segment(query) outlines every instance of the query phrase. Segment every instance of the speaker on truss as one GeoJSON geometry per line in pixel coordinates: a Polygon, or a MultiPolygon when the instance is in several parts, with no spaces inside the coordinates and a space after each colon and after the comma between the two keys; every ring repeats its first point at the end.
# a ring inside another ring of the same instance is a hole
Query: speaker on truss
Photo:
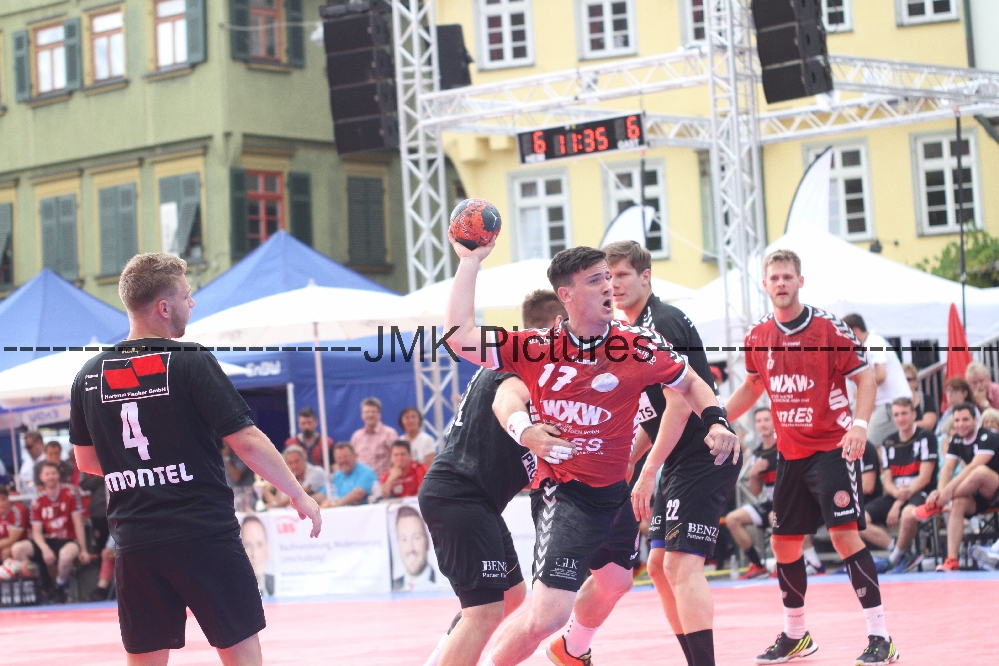
{"type": "Polygon", "coordinates": [[[337,153],[344,154],[372,150],[397,148],[399,143],[392,40],[391,8],[384,0],[364,0],[321,7],[320,12],[323,21],[327,74],[337,153]]]}
{"type": "Polygon", "coordinates": [[[829,66],[825,31],[823,26],[820,0],[753,0],[752,9],[756,31],[758,55],[762,69],[762,82],[767,103],[791,100],[827,92],[833,89],[831,70],[829,66]]]}
{"type": "Polygon", "coordinates": [[[453,24],[451,25],[437,25],[437,34],[438,58],[440,80],[440,86],[442,90],[467,86],[471,84],[469,65],[474,61],[465,46],[461,24],[453,24]]]}

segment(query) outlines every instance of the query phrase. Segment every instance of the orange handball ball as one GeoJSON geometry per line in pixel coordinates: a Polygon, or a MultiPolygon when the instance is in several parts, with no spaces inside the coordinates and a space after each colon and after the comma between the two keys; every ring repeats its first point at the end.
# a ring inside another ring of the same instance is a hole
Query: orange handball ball
{"type": "Polygon", "coordinates": [[[494,205],[484,199],[472,198],[460,202],[451,213],[449,230],[455,239],[470,250],[487,245],[498,236],[501,228],[501,216],[494,205]]]}

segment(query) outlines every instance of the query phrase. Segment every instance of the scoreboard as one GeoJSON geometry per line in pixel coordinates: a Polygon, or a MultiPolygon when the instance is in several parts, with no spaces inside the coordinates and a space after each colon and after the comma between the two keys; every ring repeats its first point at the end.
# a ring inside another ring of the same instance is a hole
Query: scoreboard
{"type": "Polygon", "coordinates": [[[643,123],[643,116],[639,113],[609,119],[520,133],[518,139],[521,164],[536,164],[556,159],[608,152],[615,150],[639,148],[646,145],[643,123]]]}

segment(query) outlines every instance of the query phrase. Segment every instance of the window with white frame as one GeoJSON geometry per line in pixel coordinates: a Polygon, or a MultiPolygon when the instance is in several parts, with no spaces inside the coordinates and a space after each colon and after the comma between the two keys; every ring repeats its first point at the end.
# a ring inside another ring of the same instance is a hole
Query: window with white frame
{"type": "Polygon", "coordinates": [[[63,23],[42,28],[35,30],[35,54],[37,93],[43,94],[67,88],[66,56],[64,38],[65,33],[63,23]]]}
{"type": "Polygon", "coordinates": [[[852,0],[821,0],[824,26],[829,33],[853,31],[852,0]]]}
{"type": "Polygon", "coordinates": [[[637,54],[637,35],[633,0],[578,0],[581,2],[582,52],[584,58],[598,58],[637,54]]]}
{"type": "Polygon", "coordinates": [[[549,259],[559,251],[570,246],[570,222],[569,218],[567,178],[563,175],[549,175],[549,176],[517,179],[514,183],[514,196],[517,215],[517,239],[519,259],[549,259]]]}
{"type": "Polygon", "coordinates": [[[955,20],[959,19],[958,10],[959,0],[896,0],[896,8],[899,25],[911,25],[943,21],[955,20]]]}
{"type": "Polygon", "coordinates": [[[187,62],[188,57],[187,34],[187,21],[185,0],[157,0],[155,7],[155,19],[157,67],[162,68],[170,67],[187,62]]]}
{"type": "MultiPolygon", "coordinates": [[[[955,136],[918,137],[914,143],[919,211],[923,234],[958,232],[958,197],[957,142],[955,136]]],[[[962,167],[961,171],[963,199],[963,219],[965,224],[974,227],[976,222],[982,218],[978,184],[977,161],[977,148],[974,134],[962,136],[962,167]]]]}
{"type": "Polygon", "coordinates": [[[91,40],[93,64],[93,80],[100,81],[124,77],[125,73],[125,43],[123,31],[123,13],[120,9],[116,11],[91,16],[91,40]]]}
{"type": "MultiPolygon", "coordinates": [[[[831,147],[832,159],[830,178],[829,213],[829,233],[850,241],[871,240],[874,236],[870,184],[869,165],[864,144],[831,147]]],[[[809,162],[813,161],[825,148],[814,148],[809,155],[809,162]]]]}
{"type": "Polygon", "coordinates": [[[530,0],[479,0],[479,8],[481,20],[479,66],[484,69],[513,66],[526,65],[533,63],[533,35],[530,0]]]}
{"type": "Polygon", "coordinates": [[[651,219],[647,221],[646,247],[655,258],[669,258],[668,227],[664,216],[666,198],[665,194],[664,171],[663,166],[646,163],[644,177],[640,176],[641,164],[625,166],[613,165],[609,166],[609,185],[610,219],[614,219],[622,212],[642,201],[646,207],[651,207],[655,211],[651,219]]]}

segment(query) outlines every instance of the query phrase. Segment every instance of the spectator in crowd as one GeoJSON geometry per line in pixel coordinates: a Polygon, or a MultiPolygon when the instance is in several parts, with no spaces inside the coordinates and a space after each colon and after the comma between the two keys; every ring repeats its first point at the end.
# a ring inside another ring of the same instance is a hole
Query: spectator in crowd
{"type": "Polygon", "coordinates": [[[877,385],[875,408],[868,425],[868,439],[876,443],[882,442],[894,429],[891,412],[892,402],[899,397],[911,397],[912,393],[906,380],[899,357],[894,350],[890,348],[884,337],[875,332],[868,332],[865,322],[859,314],[850,314],[842,318],[843,323],[850,327],[862,345],[866,347],[867,360],[872,369],[877,385]]]}
{"type": "Polygon", "coordinates": [[[391,450],[391,467],[379,478],[384,497],[389,498],[414,496],[418,495],[427,468],[423,463],[413,460],[411,453],[410,444],[407,440],[400,439],[393,443],[391,450]]]}
{"type": "Polygon", "coordinates": [[[36,431],[29,431],[24,435],[25,445],[28,455],[21,467],[19,471],[19,475],[20,485],[22,489],[36,487],[34,466],[44,460],[44,442],[40,433],[36,431]]]}
{"type": "Polygon", "coordinates": [[[361,415],[364,427],[354,432],[350,440],[359,461],[372,469],[379,477],[387,471],[390,465],[390,447],[399,437],[395,430],[381,422],[382,404],[378,398],[368,397],[361,402],[361,415]]]}
{"type": "MultiPolygon", "coordinates": [[[[313,409],[309,407],[304,407],[297,413],[297,420],[299,432],[295,437],[288,438],[284,446],[298,445],[306,451],[309,463],[323,467],[323,454],[322,449],[319,445],[321,434],[318,429],[318,420],[313,409]]],[[[327,448],[330,452],[330,459],[332,462],[332,453],[333,441],[327,436],[326,441],[327,448]]]]}
{"type": "MultiPolygon", "coordinates": [[[[972,394],[972,390],[970,385],[964,378],[958,377],[952,377],[947,379],[944,385],[945,400],[948,407],[946,411],[941,415],[936,434],[939,442],[945,442],[949,440],[953,433],[944,433],[947,421],[952,417],[954,406],[960,404],[967,402],[971,402],[972,394]]],[[[980,415],[976,406],[975,413],[976,418],[980,415]]]]}
{"type": "Polygon", "coordinates": [[[353,446],[345,441],[335,444],[334,453],[337,469],[333,477],[333,483],[335,487],[338,499],[327,502],[325,506],[340,506],[355,505],[365,503],[378,481],[374,471],[368,466],[359,462],[353,446]]]}
{"type": "Polygon", "coordinates": [[[434,589],[436,580],[436,573],[427,559],[431,541],[420,513],[410,506],[400,506],[396,518],[396,530],[398,551],[404,570],[399,576],[393,578],[392,591],[414,591],[434,589]]]}
{"type": "Polygon", "coordinates": [[[92,590],[88,598],[89,601],[96,602],[107,600],[109,589],[114,577],[114,565],[116,558],[116,544],[112,536],[108,535],[100,553],[101,561],[97,584],[94,590],[92,590]]]}
{"type": "Polygon", "coordinates": [[[939,407],[933,395],[925,395],[920,388],[918,377],[918,369],[911,362],[902,365],[908,385],[912,391],[912,401],[915,409],[916,417],[915,424],[917,428],[923,428],[931,431],[935,431],[939,415],[939,407]]]}
{"type": "Polygon", "coordinates": [[[12,545],[26,537],[26,531],[29,523],[27,510],[21,504],[11,502],[8,487],[0,485],[0,563],[6,563],[7,558],[11,558],[12,545]]]}
{"type": "Polygon", "coordinates": [[[983,411],[989,407],[999,409],[999,384],[992,382],[988,369],[983,363],[973,362],[966,367],[965,377],[972,390],[971,400],[979,410],[983,411]]]}
{"type": "Polygon", "coordinates": [[[424,421],[422,413],[415,407],[406,407],[401,412],[398,420],[400,427],[403,432],[402,439],[409,442],[412,458],[429,468],[433,461],[436,454],[436,444],[433,438],[422,430],[424,421]]]}
{"type": "Polygon", "coordinates": [[[937,439],[931,430],[916,426],[914,403],[907,398],[897,398],[892,405],[893,420],[898,430],[887,437],[881,450],[882,479],[885,494],[865,504],[867,528],[861,535],[866,541],[889,551],[889,559],[878,562],[879,573],[894,568],[899,573],[918,565],[918,556],[906,553],[915,534],[915,523],[901,530],[896,543],[884,528],[892,529],[899,526],[903,512],[909,506],[915,507],[924,503],[935,472],[937,460],[937,439]]]}
{"type": "Polygon", "coordinates": [[[959,569],[958,555],[964,531],[964,519],[989,509],[999,507],[999,458],[996,454],[999,449],[999,435],[978,427],[975,406],[970,403],[958,403],[953,409],[954,434],[949,443],[945,462],[940,473],[937,489],[931,492],[923,505],[915,509],[913,515],[921,522],[940,512],[950,503],[950,514],[948,520],[947,547],[948,555],[945,561],[937,567],[937,571],[955,571],[959,569]],[[963,470],[958,474],[954,474],[959,462],[963,462],[963,470]]]}
{"type": "Polygon", "coordinates": [[[980,421],[981,427],[992,431],[999,434],[999,409],[990,408],[983,411],[980,421]]]}
{"type": "Polygon", "coordinates": [[[754,423],[756,432],[762,440],[760,446],[750,458],[748,464],[750,468],[748,482],[749,490],[753,496],[759,496],[761,492],[766,491],[766,498],[763,502],[747,504],[728,513],[725,519],[725,524],[737,545],[741,548],[750,563],[749,569],[741,578],[748,579],[768,576],[769,573],[753,543],[753,539],[746,527],[750,525],[763,529],[771,525],[773,489],[776,480],[777,460],[776,437],[771,412],[768,407],[759,407],[754,414],[754,423]]]}
{"type": "MultiPolygon", "coordinates": [[[[326,477],[321,468],[308,463],[305,450],[296,444],[287,446],[282,454],[287,465],[301,486],[316,502],[321,503],[325,501],[325,495],[326,477]]],[[[271,484],[267,484],[264,489],[263,498],[269,508],[282,508],[291,506],[291,498],[285,494],[271,484]]]]}
{"type": "MultiPolygon", "coordinates": [[[[44,445],[43,454],[43,460],[50,462],[56,465],[59,471],[61,483],[71,483],[75,472],[74,465],[69,462],[62,459],[62,447],[59,442],[53,440],[44,445]]],[[[39,475],[41,467],[37,465],[35,467],[34,479],[36,488],[41,486],[39,475]]]]}
{"type": "Polygon", "coordinates": [[[254,515],[248,515],[244,518],[241,528],[241,538],[244,549],[250,562],[258,583],[258,590],[262,596],[270,596],[274,595],[275,582],[274,575],[267,573],[267,567],[269,560],[269,543],[266,529],[260,519],[254,515]]]}
{"type": "Polygon", "coordinates": [[[227,485],[233,490],[234,500],[234,507],[236,511],[244,511],[251,510],[253,506],[253,485],[255,481],[255,475],[243,461],[235,453],[227,442],[223,438],[220,451],[224,464],[227,485]]]}
{"type": "Polygon", "coordinates": [[[40,463],[40,477],[42,485],[31,507],[32,540],[19,542],[13,546],[12,556],[24,565],[29,558],[37,564],[41,573],[42,584],[49,592],[54,602],[62,603],[66,601],[72,568],[76,560],[85,565],[89,563],[90,556],[86,546],[83,519],[83,509],[78,489],[71,485],[60,482],[60,470],[57,464],[46,460],[40,463]],[[51,573],[48,566],[56,566],[55,586],[51,586],[51,573]]]}

